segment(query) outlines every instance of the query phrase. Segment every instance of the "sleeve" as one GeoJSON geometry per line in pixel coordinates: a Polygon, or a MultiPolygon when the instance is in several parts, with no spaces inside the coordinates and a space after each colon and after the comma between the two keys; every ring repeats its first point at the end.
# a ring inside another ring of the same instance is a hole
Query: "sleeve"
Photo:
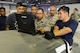
{"type": "Polygon", "coordinates": [[[51,28],[47,26],[45,27],[44,28],[45,31],[50,31],[51,29],[51,28]]]}
{"type": "Polygon", "coordinates": [[[6,21],[6,25],[10,25],[11,23],[12,17],[13,17],[11,13],[7,18],[6,21]]]}
{"type": "Polygon", "coordinates": [[[59,26],[60,22],[61,24],[60,20],[57,20],[55,24],[55,26],[59,26]]]}
{"type": "Polygon", "coordinates": [[[72,33],[76,33],[75,32],[78,26],[78,22],[74,21],[75,22],[71,22],[71,23],[68,27],[72,29],[72,33]]]}
{"type": "Polygon", "coordinates": [[[44,30],[47,31],[51,31],[51,26],[49,26],[49,21],[47,20],[46,19],[45,24],[44,30]]]}

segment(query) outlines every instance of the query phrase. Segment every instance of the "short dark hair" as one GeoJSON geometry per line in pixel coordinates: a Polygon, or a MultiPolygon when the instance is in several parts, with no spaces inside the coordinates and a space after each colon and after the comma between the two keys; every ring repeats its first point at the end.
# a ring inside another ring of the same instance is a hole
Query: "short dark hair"
{"type": "Polygon", "coordinates": [[[77,7],[76,9],[75,7],[74,10],[78,11],[77,7]]]}
{"type": "Polygon", "coordinates": [[[58,11],[62,10],[66,12],[68,12],[69,15],[69,7],[63,6],[59,8],[58,11]]]}
{"type": "Polygon", "coordinates": [[[43,14],[44,13],[44,9],[40,8],[36,9],[38,10],[42,10],[43,14]]]}
{"type": "Polygon", "coordinates": [[[16,5],[16,7],[23,6],[23,7],[27,7],[27,5],[22,3],[23,2],[18,2],[16,5]]]}
{"type": "Polygon", "coordinates": [[[38,7],[36,5],[32,5],[31,7],[38,7]]]}
{"type": "Polygon", "coordinates": [[[56,7],[55,5],[50,5],[51,8],[53,6],[56,7]]]}
{"type": "Polygon", "coordinates": [[[4,9],[5,12],[5,8],[4,7],[0,7],[0,12],[2,8],[3,9],[4,9]]]}

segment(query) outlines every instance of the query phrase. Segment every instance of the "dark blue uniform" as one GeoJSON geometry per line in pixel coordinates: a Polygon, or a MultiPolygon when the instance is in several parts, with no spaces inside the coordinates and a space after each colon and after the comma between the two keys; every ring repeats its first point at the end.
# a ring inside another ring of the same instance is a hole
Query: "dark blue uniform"
{"type": "Polygon", "coordinates": [[[6,28],[6,16],[0,16],[0,31],[3,30],[7,29],[6,28]]]}
{"type": "Polygon", "coordinates": [[[11,26],[8,28],[11,30],[15,30],[16,29],[15,26],[16,17],[16,13],[13,13],[9,15],[6,21],[6,25],[7,25],[11,26]]]}
{"type": "MultiPolygon", "coordinates": [[[[78,25],[79,24],[75,21],[70,19],[69,21],[65,22],[63,22],[60,20],[57,21],[56,24],[59,28],[60,29],[65,28],[63,27],[68,27],[72,29],[72,32],[64,35],[63,36],[59,36],[64,39],[68,42],[70,46],[73,44],[73,37],[78,25]]],[[[63,33],[64,33],[64,32],[63,31],[63,33]]]]}

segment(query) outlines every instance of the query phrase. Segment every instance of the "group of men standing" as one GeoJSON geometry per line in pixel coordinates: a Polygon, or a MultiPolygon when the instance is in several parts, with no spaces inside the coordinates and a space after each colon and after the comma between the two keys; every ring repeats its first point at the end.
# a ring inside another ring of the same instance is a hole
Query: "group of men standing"
{"type": "MultiPolygon", "coordinates": [[[[63,38],[64,39],[69,43],[70,48],[72,48],[73,42],[73,37],[77,28],[78,24],[75,20],[70,19],[69,14],[69,7],[63,6],[58,9],[58,13],[56,12],[57,10],[56,11],[56,6],[52,5],[51,4],[50,9],[49,14],[46,14],[46,17],[44,13],[46,12],[41,8],[37,8],[37,7],[38,6],[35,5],[31,6],[31,12],[34,16],[36,18],[34,18],[36,30],[42,31],[40,32],[43,33],[47,31],[51,31],[51,27],[53,27],[52,31],[54,35],[54,36],[63,38]]],[[[6,28],[4,29],[9,30],[15,30],[16,28],[15,27],[16,15],[14,14],[22,14],[27,12],[27,6],[22,4],[23,3],[17,3],[16,8],[17,12],[10,14],[6,19],[6,28]]],[[[0,11],[1,13],[1,8],[0,11]]]]}

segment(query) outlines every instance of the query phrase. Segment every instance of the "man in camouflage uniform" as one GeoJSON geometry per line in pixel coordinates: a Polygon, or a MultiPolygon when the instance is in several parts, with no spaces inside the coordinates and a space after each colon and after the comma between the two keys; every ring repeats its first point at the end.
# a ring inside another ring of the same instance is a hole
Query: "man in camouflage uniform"
{"type": "Polygon", "coordinates": [[[41,31],[41,33],[44,33],[46,31],[50,31],[49,24],[48,26],[48,21],[44,16],[44,10],[41,8],[39,8],[36,13],[37,20],[36,18],[35,23],[36,30],[41,31]]]}
{"type": "Polygon", "coordinates": [[[50,11],[48,16],[47,17],[48,21],[49,19],[49,25],[50,27],[54,26],[56,22],[59,18],[58,19],[58,14],[56,12],[56,7],[52,5],[51,7],[50,5],[50,11]]]}

